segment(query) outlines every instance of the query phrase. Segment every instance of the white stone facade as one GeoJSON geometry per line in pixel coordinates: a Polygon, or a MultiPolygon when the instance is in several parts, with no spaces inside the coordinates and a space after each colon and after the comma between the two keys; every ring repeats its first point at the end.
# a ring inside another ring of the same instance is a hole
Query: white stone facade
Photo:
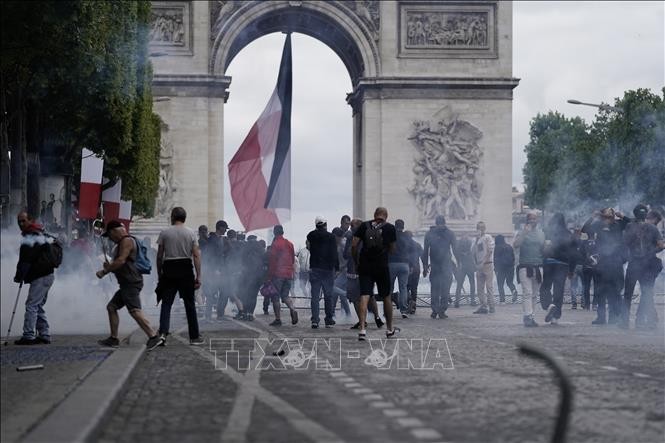
{"type": "Polygon", "coordinates": [[[393,1],[325,2],[317,1],[223,2],[153,1],[154,32],[159,40],[153,42],[154,87],[154,96],[170,98],[155,102],[155,109],[165,122],[165,142],[173,145],[173,205],[183,205],[189,212],[191,225],[212,224],[223,215],[223,188],[226,161],[223,157],[223,110],[231,79],[223,74],[232,59],[246,44],[266,33],[278,31],[302,32],[325,42],[338,54],[349,70],[354,88],[348,99],[354,114],[353,192],[354,214],[369,217],[376,206],[386,206],[391,214],[405,219],[407,226],[425,227],[432,221],[424,217],[409,189],[413,184],[415,147],[409,139],[415,121],[435,121],[442,109],[447,109],[482,133],[478,145],[483,153],[480,164],[483,180],[477,214],[462,220],[449,221],[466,231],[480,219],[487,221],[489,232],[512,233],[511,212],[512,90],[519,82],[512,77],[512,3],[502,1],[393,1]]]}

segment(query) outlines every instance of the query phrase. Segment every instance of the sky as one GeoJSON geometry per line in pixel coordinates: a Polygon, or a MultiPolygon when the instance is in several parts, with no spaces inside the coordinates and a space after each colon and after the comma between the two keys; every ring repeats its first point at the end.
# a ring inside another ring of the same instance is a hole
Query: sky
{"type": "MultiPolygon", "coordinates": [[[[665,2],[545,2],[513,2],[513,76],[522,80],[514,91],[513,114],[513,184],[519,185],[522,180],[522,168],[526,160],[523,150],[528,141],[529,121],[539,113],[556,110],[570,117],[579,116],[590,122],[594,117],[596,108],[567,104],[567,98],[594,103],[611,103],[626,90],[644,87],[658,93],[665,84],[665,2]]],[[[327,217],[329,229],[337,225],[342,214],[352,215],[352,129],[351,110],[344,100],[352,88],[348,72],[337,55],[320,41],[301,34],[293,34],[292,183],[292,218],[285,225],[286,234],[300,247],[308,231],[314,228],[314,219],[318,214],[327,217]]],[[[260,38],[247,45],[234,59],[225,73],[232,77],[229,99],[224,111],[225,162],[230,160],[267,103],[276,81],[284,35],[278,32],[260,38]]],[[[227,178],[225,189],[225,218],[233,228],[242,229],[232,202],[227,178]]]]}

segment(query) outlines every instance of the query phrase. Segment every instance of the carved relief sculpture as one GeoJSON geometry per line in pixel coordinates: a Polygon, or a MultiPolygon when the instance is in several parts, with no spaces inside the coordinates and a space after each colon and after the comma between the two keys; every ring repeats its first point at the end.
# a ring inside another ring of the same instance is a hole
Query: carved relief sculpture
{"type": "Polygon", "coordinates": [[[407,11],[406,16],[406,47],[430,47],[439,48],[456,47],[485,48],[488,44],[488,13],[484,12],[429,12],[407,11]]]}
{"type": "Polygon", "coordinates": [[[160,216],[168,216],[175,203],[174,197],[177,190],[177,182],[174,176],[174,147],[168,135],[168,126],[162,125],[162,142],[160,152],[160,174],[158,196],[156,204],[156,213],[160,216]]]}
{"type": "Polygon", "coordinates": [[[180,46],[184,45],[184,40],[185,34],[183,12],[181,9],[158,9],[152,11],[151,30],[149,34],[150,43],[159,42],[168,43],[174,45],[180,46]]]}
{"type": "Polygon", "coordinates": [[[413,132],[409,138],[416,149],[413,170],[415,181],[409,191],[413,196],[424,220],[431,220],[437,215],[443,215],[452,220],[473,220],[477,217],[482,189],[482,176],[480,168],[483,153],[478,143],[482,137],[482,131],[445,108],[435,116],[433,125],[428,121],[417,121],[413,123],[413,132]]]}
{"type": "Polygon", "coordinates": [[[247,1],[231,0],[218,0],[211,3],[210,15],[211,31],[210,36],[211,40],[214,40],[220,31],[225,21],[244,3],[248,3],[247,1]]]}
{"type": "Polygon", "coordinates": [[[355,13],[369,29],[373,36],[374,40],[379,40],[380,21],[379,2],[375,0],[368,1],[364,0],[355,0],[355,13]]]}
{"type": "Polygon", "coordinates": [[[166,51],[168,54],[179,55],[192,55],[192,28],[190,8],[192,3],[184,1],[153,1],[152,4],[149,37],[149,43],[152,49],[158,52],[166,51]]]}

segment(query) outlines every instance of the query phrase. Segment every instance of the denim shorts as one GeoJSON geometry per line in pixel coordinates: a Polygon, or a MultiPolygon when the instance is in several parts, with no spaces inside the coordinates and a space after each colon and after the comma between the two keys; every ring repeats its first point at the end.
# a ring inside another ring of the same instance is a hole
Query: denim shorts
{"type": "Polygon", "coordinates": [[[113,298],[109,301],[108,305],[112,306],[117,310],[118,310],[126,306],[128,311],[139,310],[141,309],[140,293],[143,285],[121,285],[119,290],[114,294],[113,298]]]}

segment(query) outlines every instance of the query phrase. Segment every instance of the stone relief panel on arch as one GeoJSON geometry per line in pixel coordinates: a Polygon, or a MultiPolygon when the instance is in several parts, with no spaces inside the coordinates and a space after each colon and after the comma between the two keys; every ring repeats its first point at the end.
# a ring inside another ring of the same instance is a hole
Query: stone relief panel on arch
{"type": "Polygon", "coordinates": [[[404,57],[435,58],[492,58],[497,57],[496,45],[495,2],[489,2],[482,4],[475,3],[417,2],[401,2],[399,11],[400,17],[400,41],[399,56],[404,57]]]}
{"type": "Polygon", "coordinates": [[[160,153],[160,173],[158,195],[156,203],[156,216],[168,216],[175,204],[175,196],[178,186],[178,182],[175,177],[174,168],[175,158],[175,150],[169,134],[169,127],[163,123],[162,130],[160,153]]]}
{"type": "Polygon", "coordinates": [[[191,2],[185,1],[152,1],[149,37],[149,43],[151,52],[163,52],[170,55],[190,55],[193,53],[192,42],[192,34],[193,30],[192,25],[191,2]]]}
{"type": "Polygon", "coordinates": [[[412,131],[408,138],[416,149],[413,166],[414,180],[413,184],[408,190],[414,199],[422,220],[432,220],[437,215],[444,215],[448,220],[471,221],[477,219],[482,191],[483,177],[481,167],[483,151],[479,143],[483,136],[482,132],[472,124],[462,119],[448,108],[444,108],[434,115],[432,119],[413,122],[412,131]]]}
{"type": "Polygon", "coordinates": [[[210,2],[210,39],[215,40],[225,22],[243,5],[252,2],[251,0],[217,0],[210,2]]]}

